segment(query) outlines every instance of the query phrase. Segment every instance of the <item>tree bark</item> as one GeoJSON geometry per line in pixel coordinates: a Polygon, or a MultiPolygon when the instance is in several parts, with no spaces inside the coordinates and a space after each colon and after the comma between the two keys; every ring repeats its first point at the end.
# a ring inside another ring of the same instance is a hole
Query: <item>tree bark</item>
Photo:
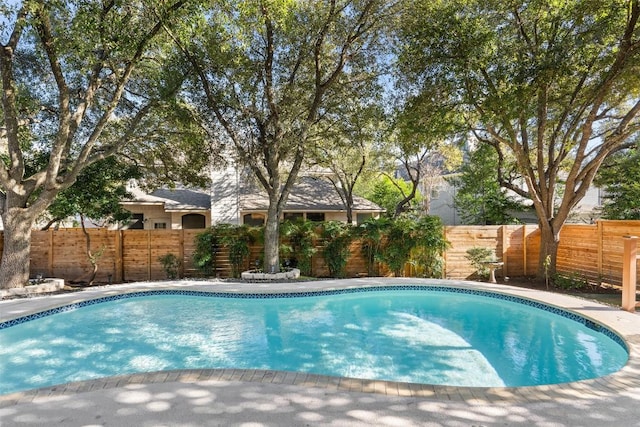
{"type": "Polygon", "coordinates": [[[30,252],[32,229],[34,223],[35,217],[27,208],[15,207],[6,207],[2,216],[4,227],[4,244],[0,266],[0,288],[5,289],[23,287],[28,283],[30,272],[30,252]]]}
{"type": "MultiPolygon", "coordinates": [[[[279,213],[277,208],[278,202],[270,201],[265,224],[264,237],[264,272],[269,273],[276,273],[280,271],[279,254],[279,213]]],[[[277,194],[269,194],[270,199],[277,198],[277,194]]]]}
{"type": "Polygon", "coordinates": [[[539,225],[540,233],[540,247],[537,274],[537,279],[540,280],[552,278],[556,272],[556,265],[558,248],[560,240],[560,229],[557,229],[551,224],[542,221],[539,225]]]}

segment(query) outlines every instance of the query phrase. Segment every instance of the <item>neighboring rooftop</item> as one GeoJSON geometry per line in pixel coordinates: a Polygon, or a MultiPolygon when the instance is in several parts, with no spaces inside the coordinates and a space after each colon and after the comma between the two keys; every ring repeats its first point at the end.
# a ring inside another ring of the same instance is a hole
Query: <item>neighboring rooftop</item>
{"type": "MultiPolygon", "coordinates": [[[[308,176],[299,178],[298,182],[293,186],[285,208],[286,211],[345,211],[346,209],[344,204],[336,190],[331,183],[324,179],[308,176]]],[[[259,189],[257,185],[249,183],[242,183],[244,184],[241,190],[240,205],[241,210],[246,211],[266,211],[268,207],[268,199],[267,194],[259,189]]],[[[354,204],[353,209],[358,211],[373,212],[382,212],[385,210],[376,204],[364,198],[358,196],[354,196],[354,204]]]]}
{"type": "Polygon", "coordinates": [[[191,189],[185,188],[167,189],[163,188],[155,190],[149,195],[136,186],[129,190],[134,196],[132,200],[123,202],[123,204],[137,204],[164,205],[166,212],[175,211],[196,211],[209,210],[211,207],[211,198],[207,191],[203,189],[191,189]]]}

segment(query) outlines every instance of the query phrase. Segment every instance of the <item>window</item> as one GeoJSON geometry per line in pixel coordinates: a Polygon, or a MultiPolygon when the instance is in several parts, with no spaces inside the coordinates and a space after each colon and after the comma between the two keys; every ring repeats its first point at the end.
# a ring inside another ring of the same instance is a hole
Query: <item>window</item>
{"type": "Polygon", "coordinates": [[[130,223],[128,228],[131,229],[144,229],[144,214],[138,213],[134,213],[131,217],[131,223],[130,223]]]}
{"type": "Polygon", "coordinates": [[[297,212],[285,212],[283,218],[284,220],[293,221],[297,220],[298,219],[302,219],[303,217],[303,213],[297,212]]]}
{"type": "Polygon", "coordinates": [[[167,224],[165,223],[154,223],[154,229],[165,229],[167,228],[167,224]]]}
{"type": "Polygon", "coordinates": [[[260,226],[264,225],[265,219],[264,220],[264,215],[260,214],[245,214],[243,217],[243,224],[251,226],[260,226]]]}
{"type": "Polygon", "coordinates": [[[182,229],[201,229],[206,228],[206,219],[204,215],[200,214],[187,214],[182,216],[182,229]]]}
{"type": "Polygon", "coordinates": [[[369,219],[373,217],[374,216],[370,213],[358,213],[357,216],[357,224],[359,225],[363,223],[369,219]]]}
{"type": "Polygon", "coordinates": [[[319,212],[311,212],[306,214],[306,216],[307,220],[315,222],[321,222],[325,221],[325,213],[319,212]]]}

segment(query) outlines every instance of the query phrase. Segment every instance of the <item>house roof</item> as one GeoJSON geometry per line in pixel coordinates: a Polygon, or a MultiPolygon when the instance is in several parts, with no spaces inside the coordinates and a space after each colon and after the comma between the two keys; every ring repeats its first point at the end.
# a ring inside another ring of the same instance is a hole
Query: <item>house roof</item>
{"type": "Polygon", "coordinates": [[[167,189],[162,188],[154,191],[150,194],[145,193],[137,187],[128,190],[134,195],[133,200],[125,201],[122,204],[164,205],[165,211],[206,211],[211,209],[211,198],[206,190],[198,189],[189,189],[185,188],[167,189]]]}
{"type": "MultiPolygon", "coordinates": [[[[290,211],[321,212],[342,212],[346,210],[342,201],[332,184],[321,178],[307,176],[301,177],[292,189],[285,210],[290,211]]],[[[158,189],[149,194],[146,193],[136,186],[129,189],[133,196],[133,200],[123,201],[123,205],[155,205],[164,206],[165,211],[202,211],[211,209],[211,197],[206,190],[182,188],[172,189],[158,189]]],[[[247,212],[262,212],[268,210],[268,198],[266,192],[256,184],[246,179],[241,185],[239,201],[241,210],[247,212]]],[[[376,204],[362,197],[354,196],[354,211],[363,212],[384,212],[382,208],[376,204]]]]}
{"type": "MultiPolygon", "coordinates": [[[[331,211],[346,211],[345,206],[337,192],[331,183],[326,180],[319,178],[306,176],[300,178],[298,182],[294,185],[290,193],[285,209],[287,211],[320,211],[324,212],[331,211]]],[[[242,211],[266,211],[268,207],[268,198],[266,193],[255,185],[247,184],[241,188],[240,207],[242,211]]],[[[382,212],[385,210],[373,202],[358,196],[354,196],[354,211],[369,212],[382,212]]]]}

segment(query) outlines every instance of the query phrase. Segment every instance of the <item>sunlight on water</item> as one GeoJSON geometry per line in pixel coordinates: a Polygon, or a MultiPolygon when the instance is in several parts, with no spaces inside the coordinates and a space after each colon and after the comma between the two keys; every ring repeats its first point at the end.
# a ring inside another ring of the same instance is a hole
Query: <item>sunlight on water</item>
{"type": "Polygon", "coordinates": [[[327,375],[459,386],[515,386],[558,383],[600,376],[616,371],[625,364],[628,356],[625,350],[611,339],[569,319],[527,306],[492,298],[444,292],[397,290],[297,298],[244,299],[169,295],[139,297],[98,304],[38,319],[0,330],[0,394],[67,382],[122,374],[173,369],[217,368],[264,369],[307,372],[327,375]]]}

